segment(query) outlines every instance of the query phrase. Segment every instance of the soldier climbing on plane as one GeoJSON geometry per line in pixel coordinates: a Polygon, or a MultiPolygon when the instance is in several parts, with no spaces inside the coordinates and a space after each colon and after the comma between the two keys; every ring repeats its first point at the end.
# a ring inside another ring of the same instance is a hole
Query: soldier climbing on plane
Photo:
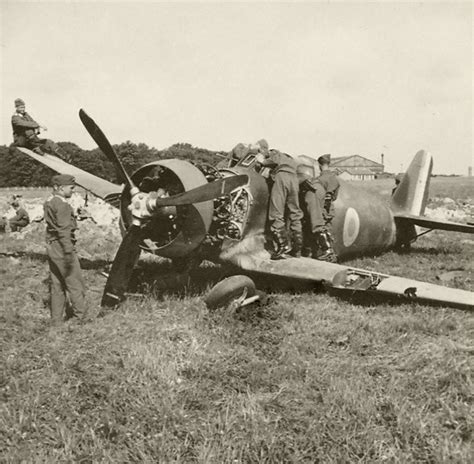
{"type": "Polygon", "coordinates": [[[330,170],[330,154],[326,154],[319,157],[318,160],[320,174],[317,178],[326,191],[323,214],[325,221],[325,229],[319,234],[320,246],[323,252],[322,256],[318,259],[322,259],[333,262],[337,262],[337,258],[333,248],[332,222],[335,215],[334,203],[337,198],[340,185],[339,181],[335,173],[330,170]]]}
{"type": "Polygon", "coordinates": [[[301,250],[303,242],[302,223],[303,213],[299,204],[299,192],[297,174],[296,175],[297,162],[290,156],[277,150],[266,148],[256,155],[256,163],[263,167],[269,167],[271,170],[270,176],[274,183],[271,188],[268,215],[268,219],[270,223],[270,228],[275,247],[275,251],[272,255],[272,259],[284,259],[292,256],[297,257],[301,256],[301,250]],[[287,218],[289,223],[289,227],[291,234],[291,246],[290,244],[286,226],[287,218]]]}

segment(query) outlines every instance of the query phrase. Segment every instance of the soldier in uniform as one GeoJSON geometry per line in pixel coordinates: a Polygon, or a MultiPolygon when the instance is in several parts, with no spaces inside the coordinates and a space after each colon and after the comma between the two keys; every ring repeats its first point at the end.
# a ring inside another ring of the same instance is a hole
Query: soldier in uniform
{"type": "Polygon", "coordinates": [[[71,317],[84,318],[86,313],[85,302],[85,287],[81,272],[80,264],[75,249],[75,232],[77,225],[72,206],[65,200],[71,197],[75,184],[75,180],[73,176],[65,174],[54,175],[52,179],[53,189],[53,196],[44,203],[44,216],[46,224],[46,234],[47,250],[50,272],[51,321],[53,325],[59,324],[64,320],[67,298],[69,297],[71,313],[71,317]]]}
{"type": "Polygon", "coordinates": [[[54,142],[52,140],[39,138],[38,135],[40,130],[47,130],[47,128],[37,123],[26,111],[25,103],[22,99],[18,98],[15,101],[15,105],[16,111],[13,115],[11,121],[13,132],[13,146],[28,148],[38,154],[43,155],[47,152],[53,154],[61,154],[59,146],[54,142]]]}
{"type": "Polygon", "coordinates": [[[29,224],[30,220],[29,216],[27,212],[20,204],[18,200],[13,200],[11,206],[16,210],[16,214],[9,222],[11,232],[15,232],[25,227],[29,224]]]}
{"type": "Polygon", "coordinates": [[[320,246],[323,252],[324,253],[318,258],[321,259],[335,262],[337,258],[333,249],[332,225],[332,221],[335,215],[334,202],[337,198],[340,184],[335,173],[330,170],[330,154],[326,154],[319,157],[318,161],[320,172],[318,179],[326,191],[325,201],[323,214],[325,219],[325,231],[320,234],[320,246]]]}
{"type": "Polygon", "coordinates": [[[299,189],[296,171],[297,165],[295,160],[287,154],[272,149],[258,154],[256,158],[257,163],[262,166],[271,168],[271,176],[274,182],[271,189],[268,216],[270,223],[270,228],[276,249],[272,255],[272,259],[283,259],[289,257],[290,252],[292,256],[300,256],[303,239],[301,222],[303,215],[299,205],[299,189]],[[289,211],[289,215],[290,230],[292,234],[292,246],[290,246],[287,234],[285,216],[285,210],[289,211]]]}
{"type": "Polygon", "coordinates": [[[301,208],[303,212],[303,244],[302,255],[306,257],[311,257],[318,260],[320,244],[320,234],[325,231],[325,219],[323,215],[326,192],[323,186],[314,175],[314,169],[310,166],[300,164],[297,168],[297,174],[299,185],[299,200],[301,208]]]}

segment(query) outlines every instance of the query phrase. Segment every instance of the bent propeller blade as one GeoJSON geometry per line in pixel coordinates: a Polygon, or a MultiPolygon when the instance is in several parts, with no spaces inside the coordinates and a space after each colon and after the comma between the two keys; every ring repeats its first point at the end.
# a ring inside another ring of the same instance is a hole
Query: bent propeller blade
{"type": "Polygon", "coordinates": [[[127,289],[134,267],[139,257],[141,251],[139,246],[142,236],[140,227],[132,224],[127,231],[121,243],[113,262],[106,284],[102,298],[101,306],[110,307],[115,306],[122,301],[124,293],[127,289]]]}
{"type": "Polygon", "coordinates": [[[155,199],[155,207],[172,206],[179,206],[203,202],[216,199],[222,196],[227,195],[237,188],[242,186],[248,183],[248,176],[244,174],[229,177],[209,183],[171,197],[155,199]]]}
{"type": "Polygon", "coordinates": [[[81,108],[79,111],[79,116],[85,128],[101,150],[114,165],[119,173],[123,176],[130,188],[136,187],[126,171],[117,154],[105,135],[92,118],[81,108]]]}

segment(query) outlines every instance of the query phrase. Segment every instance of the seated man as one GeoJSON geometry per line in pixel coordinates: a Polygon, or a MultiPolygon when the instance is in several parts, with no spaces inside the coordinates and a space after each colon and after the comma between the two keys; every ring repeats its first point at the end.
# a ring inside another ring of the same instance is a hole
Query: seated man
{"type": "Polygon", "coordinates": [[[40,130],[47,130],[47,128],[40,125],[26,112],[25,103],[22,99],[19,98],[15,100],[15,105],[16,111],[13,115],[11,120],[13,132],[13,137],[14,141],[12,145],[18,147],[24,147],[30,149],[36,153],[43,155],[47,152],[53,154],[60,154],[60,147],[54,142],[52,140],[39,138],[38,135],[40,130]]]}
{"type": "Polygon", "coordinates": [[[7,220],[5,216],[2,216],[0,219],[0,233],[5,233],[6,231],[7,220]]]}
{"type": "Polygon", "coordinates": [[[9,222],[10,228],[13,233],[20,230],[29,224],[30,221],[29,216],[25,209],[21,207],[19,202],[15,200],[11,205],[16,210],[16,214],[9,222]]]}

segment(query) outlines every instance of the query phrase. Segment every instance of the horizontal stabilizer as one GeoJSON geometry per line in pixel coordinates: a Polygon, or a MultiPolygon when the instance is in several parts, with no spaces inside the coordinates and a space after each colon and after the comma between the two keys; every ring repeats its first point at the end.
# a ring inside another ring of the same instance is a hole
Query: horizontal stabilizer
{"type": "Polygon", "coordinates": [[[395,214],[394,216],[396,223],[403,224],[409,224],[419,226],[425,228],[431,229],[451,231],[469,233],[474,233],[474,225],[439,220],[433,219],[426,217],[407,214],[395,214]]]}
{"type": "Polygon", "coordinates": [[[61,174],[69,174],[75,177],[76,183],[91,193],[100,198],[106,200],[106,197],[115,194],[120,194],[122,190],[122,186],[110,182],[65,162],[59,158],[48,154],[42,155],[37,154],[30,150],[22,147],[17,147],[18,150],[53,170],[61,174]]]}

